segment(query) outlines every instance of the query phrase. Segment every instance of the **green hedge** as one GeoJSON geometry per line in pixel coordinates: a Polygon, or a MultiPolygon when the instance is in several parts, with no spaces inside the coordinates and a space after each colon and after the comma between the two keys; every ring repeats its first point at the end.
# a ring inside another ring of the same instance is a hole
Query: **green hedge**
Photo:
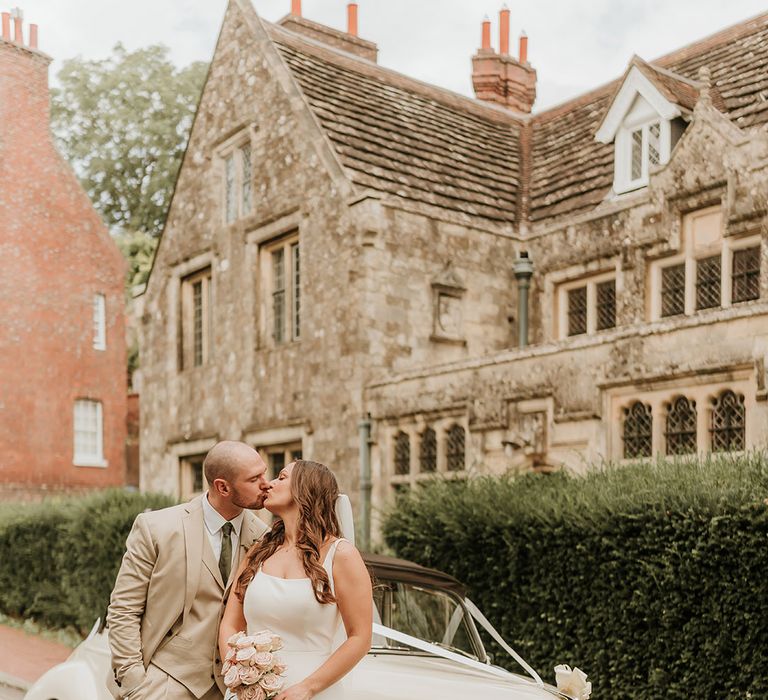
{"type": "Polygon", "coordinates": [[[125,541],[136,515],[147,509],[155,509],[174,503],[167,497],[112,490],[80,498],[29,505],[0,505],[0,612],[15,617],[29,618],[49,627],[73,627],[86,631],[97,618],[103,616],[124,550],[125,541]]]}
{"type": "Polygon", "coordinates": [[[400,556],[449,572],[470,586],[470,595],[506,639],[551,683],[556,663],[576,664],[590,675],[595,700],[651,700],[674,698],[768,698],[768,459],[764,453],[737,457],[709,458],[700,462],[665,462],[596,469],[580,479],[566,474],[482,477],[463,482],[434,480],[399,498],[385,514],[384,539],[400,556]]]}

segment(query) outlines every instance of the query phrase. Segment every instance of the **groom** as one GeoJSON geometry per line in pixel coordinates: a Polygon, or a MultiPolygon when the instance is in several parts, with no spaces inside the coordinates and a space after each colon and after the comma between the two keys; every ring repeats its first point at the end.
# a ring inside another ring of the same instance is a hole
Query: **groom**
{"type": "Polygon", "coordinates": [[[225,441],[214,446],[206,456],[203,467],[209,487],[207,493],[185,504],[138,515],[126,542],[126,550],[111,597],[107,620],[114,678],[113,696],[128,700],[154,700],[162,698],[185,700],[221,700],[224,691],[218,671],[217,634],[222,608],[241,558],[267,528],[250,510],[261,508],[269,488],[266,466],[257,452],[244,443],[225,441]]]}

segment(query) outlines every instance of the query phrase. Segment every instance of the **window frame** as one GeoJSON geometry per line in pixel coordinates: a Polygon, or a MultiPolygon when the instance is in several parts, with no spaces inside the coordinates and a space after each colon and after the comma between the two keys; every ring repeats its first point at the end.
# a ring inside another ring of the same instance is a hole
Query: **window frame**
{"type": "Polygon", "coordinates": [[[104,455],[104,424],[103,403],[97,399],[82,397],[75,399],[73,407],[73,465],[77,467],[88,467],[103,468],[107,467],[108,463],[104,455]],[[87,406],[95,409],[94,415],[95,421],[95,452],[88,452],[78,451],[78,423],[82,421],[82,413],[79,421],[78,416],[78,406],[83,409],[87,406]]]}
{"type": "Polygon", "coordinates": [[[94,332],[93,339],[93,348],[98,351],[105,351],[107,348],[106,308],[107,302],[105,294],[98,292],[93,295],[93,328],[94,332]]]}
{"type": "Polygon", "coordinates": [[[450,414],[436,417],[422,418],[415,422],[395,425],[389,429],[386,442],[389,453],[385,456],[389,485],[389,492],[393,494],[413,486],[419,482],[440,475],[448,478],[463,479],[468,476],[469,462],[470,435],[465,418],[457,414],[450,414]],[[460,469],[452,470],[448,468],[448,444],[450,431],[459,427],[463,432],[463,461],[460,469]],[[435,471],[423,471],[422,466],[422,439],[429,429],[434,430],[436,454],[435,471]],[[406,436],[408,447],[408,473],[398,473],[396,462],[396,442],[399,436],[406,436]]]}
{"type": "Polygon", "coordinates": [[[671,122],[657,114],[651,117],[646,116],[640,119],[626,121],[616,134],[614,188],[616,194],[623,194],[648,186],[651,167],[658,167],[665,164],[669,161],[671,150],[671,122]],[[635,179],[632,175],[633,134],[640,131],[642,135],[641,158],[641,175],[635,179]],[[659,124],[659,163],[650,163],[649,150],[650,143],[649,138],[650,127],[659,124]]]}
{"type": "Polygon", "coordinates": [[[298,230],[293,230],[277,238],[267,241],[260,245],[261,266],[263,283],[262,290],[264,300],[265,322],[263,328],[265,337],[269,339],[269,345],[273,347],[285,347],[301,341],[302,303],[301,239],[298,230]],[[278,253],[282,259],[281,266],[283,286],[276,290],[275,257],[278,253]],[[277,333],[276,297],[277,293],[281,295],[281,313],[280,334],[277,333]]]}
{"type": "Polygon", "coordinates": [[[691,376],[686,381],[676,380],[649,383],[644,385],[626,385],[608,390],[606,396],[606,429],[608,437],[608,454],[620,464],[654,459],[667,454],[666,433],[667,406],[681,396],[696,403],[696,454],[714,452],[711,433],[713,401],[729,391],[744,398],[744,442],[746,450],[751,448],[760,437],[760,433],[755,424],[757,393],[751,368],[735,368],[725,373],[709,376],[691,376]],[[650,407],[652,423],[651,428],[651,457],[624,458],[623,421],[624,410],[639,402],[650,407]]]}
{"type": "Polygon", "coordinates": [[[724,228],[725,224],[721,217],[719,237],[710,243],[697,245],[694,236],[694,223],[697,217],[704,217],[723,210],[718,205],[700,209],[685,215],[681,224],[681,241],[680,250],[674,255],[650,260],[648,282],[650,289],[649,297],[650,301],[647,317],[649,322],[654,322],[712,312],[751,302],[760,300],[762,290],[759,285],[757,299],[732,302],[733,280],[732,273],[734,252],[751,248],[760,248],[758,258],[761,263],[757,273],[762,279],[763,245],[760,233],[750,233],[741,237],[726,236],[724,228]],[[697,308],[697,270],[700,262],[720,255],[720,304],[712,307],[697,308]],[[663,316],[662,280],[663,270],[683,264],[685,268],[684,284],[685,288],[684,312],[676,315],[663,316]]]}
{"type": "Polygon", "coordinates": [[[615,268],[611,270],[584,276],[559,283],[557,287],[556,297],[557,303],[557,339],[564,340],[592,335],[611,331],[618,327],[618,278],[615,268]],[[609,281],[614,281],[614,292],[615,306],[613,327],[602,329],[597,329],[597,286],[609,281]],[[580,288],[586,286],[586,301],[587,309],[586,332],[571,335],[569,325],[569,292],[580,288]]]}
{"type": "Polygon", "coordinates": [[[209,264],[179,278],[179,311],[177,337],[177,363],[179,372],[196,369],[207,366],[213,356],[213,313],[214,303],[213,266],[209,264]],[[197,345],[197,322],[195,300],[195,288],[200,284],[200,353],[198,362],[197,345]]]}
{"type": "Polygon", "coordinates": [[[250,133],[238,133],[218,149],[218,158],[220,162],[221,192],[220,200],[222,213],[222,223],[226,226],[230,226],[251,215],[254,209],[254,192],[253,145],[250,133]],[[248,159],[244,155],[247,151],[248,159]]]}

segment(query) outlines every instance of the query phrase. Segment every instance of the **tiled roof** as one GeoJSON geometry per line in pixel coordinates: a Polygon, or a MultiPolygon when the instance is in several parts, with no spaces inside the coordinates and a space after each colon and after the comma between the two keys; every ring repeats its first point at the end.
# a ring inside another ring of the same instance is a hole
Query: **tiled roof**
{"type": "Polygon", "coordinates": [[[340,160],[353,182],[363,187],[456,211],[499,223],[514,223],[517,219],[520,174],[519,119],[510,112],[428,86],[368,62],[347,57],[294,36],[271,25],[269,31],[276,46],[338,154],[340,160]]]}
{"type": "MultiPolygon", "coordinates": [[[[602,200],[613,184],[613,144],[595,143],[594,135],[619,83],[615,81],[598,90],[535,116],[532,129],[530,198],[529,215],[532,221],[582,212],[593,207],[602,200]]],[[[738,127],[752,127],[768,123],[768,14],[764,14],[647,64],[658,82],[678,103],[690,109],[695,103],[696,94],[670,72],[696,83],[700,67],[709,67],[713,88],[713,104],[725,112],[738,127]]]]}
{"type": "MultiPolygon", "coordinates": [[[[533,223],[587,211],[602,201],[613,184],[614,145],[596,142],[595,133],[621,81],[614,81],[578,98],[534,116],[528,124],[521,115],[441,90],[304,38],[273,25],[267,25],[270,36],[332,144],[351,180],[359,186],[502,224],[517,223],[522,210],[533,223]],[[523,152],[529,167],[522,167],[523,152]]],[[[741,128],[768,124],[768,14],[764,14],[649,63],[637,61],[668,99],[691,111],[698,97],[700,67],[708,67],[711,73],[713,103],[741,128]]]]}

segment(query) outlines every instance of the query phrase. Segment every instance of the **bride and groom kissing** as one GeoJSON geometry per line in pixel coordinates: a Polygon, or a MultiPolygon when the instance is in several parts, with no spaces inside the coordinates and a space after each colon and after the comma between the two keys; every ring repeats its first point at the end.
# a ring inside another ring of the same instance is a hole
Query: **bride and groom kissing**
{"type": "Polygon", "coordinates": [[[221,700],[227,691],[221,674],[230,635],[267,629],[282,638],[281,662],[285,664],[284,684],[275,700],[345,700],[343,678],[370,649],[373,617],[371,581],[360,553],[343,535],[336,507],[341,498],[336,478],[327,466],[302,459],[287,465],[273,481],[267,481],[267,467],[257,452],[244,443],[225,441],[210,449],[203,466],[209,490],[188,503],[138,515],[127,539],[125,552],[111,597],[107,620],[114,678],[113,695],[122,700],[221,700]],[[251,511],[264,507],[275,516],[271,530],[251,511]],[[341,623],[346,633],[344,642],[334,644],[341,623]]]}

